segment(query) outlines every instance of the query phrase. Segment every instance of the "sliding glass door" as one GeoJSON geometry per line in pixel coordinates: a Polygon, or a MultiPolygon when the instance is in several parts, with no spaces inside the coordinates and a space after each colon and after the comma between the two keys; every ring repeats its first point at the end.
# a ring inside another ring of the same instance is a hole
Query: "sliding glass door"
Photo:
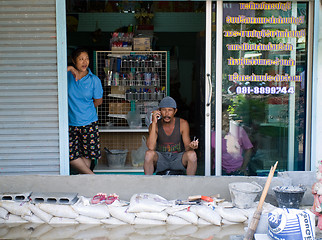
{"type": "Polygon", "coordinates": [[[305,148],[307,144],[306,129],[308,90],[310,75],[308,65],[310,53],[308,46],[309,24],[308,14],[309,2],[217,2],[207,3],[207,11],[211,24],[206,29],[212,33],[206,44],[212,55],[207,57],[211,62],[206,64],[205,95],[205,109],[206,127],[205,140],[208,141],[205,157],[206,161],[205,167],[206,175],[266,175],[273,164],[278,160],[278,171],[295,170],[305,170],[305,148]]]}

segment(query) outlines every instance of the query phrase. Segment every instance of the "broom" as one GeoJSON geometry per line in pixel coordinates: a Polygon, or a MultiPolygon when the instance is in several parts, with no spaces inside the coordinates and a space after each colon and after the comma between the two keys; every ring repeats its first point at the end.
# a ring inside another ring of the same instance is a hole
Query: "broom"
{"type": "Polygon", "coordinates": [[[260,199],[256,210],[254,213],[252,220],[246,233],[244,237],[244,240],[252,240],[262,213],[262,207],[264,203],[269,187],[278,163],[278,161],[277,161],[274,166],[271,167],[269,174],[267,179],[260,199]]]}

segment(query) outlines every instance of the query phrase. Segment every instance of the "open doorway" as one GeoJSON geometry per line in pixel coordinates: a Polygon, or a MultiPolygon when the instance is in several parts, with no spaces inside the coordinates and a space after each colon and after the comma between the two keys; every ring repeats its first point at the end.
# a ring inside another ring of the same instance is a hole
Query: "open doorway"
{"type": "MultiPolygon", "coordinates": [[[[169,56],[168,66],[169,80],[169,90],[168,94],[176,100],[178,107],[177,116],[186,119],[190,125],[190,135],[192,139],[195,135],[200,141],[200,146],[198,150],[198,169],[197,174],[204,175],[204,140],[204,117],[204,75],[205,37],[205,2],[199,1],[108,1],[95,0],[86,1],[66,0],[67,22],[67,35],[68,55],[73,48],[81,46],[86,47],[92,54],[96,51],[111,51],[111,38],[114,32],[126,32],[131,29],[135,35],[140,34],[151,34],[151,51],[167,51],[169,56]]],[[[95,62],[91,61],[90,68],[94,69],[95,62]]],[[[89,59],[93,59],[94,54],[89,59]]]]}

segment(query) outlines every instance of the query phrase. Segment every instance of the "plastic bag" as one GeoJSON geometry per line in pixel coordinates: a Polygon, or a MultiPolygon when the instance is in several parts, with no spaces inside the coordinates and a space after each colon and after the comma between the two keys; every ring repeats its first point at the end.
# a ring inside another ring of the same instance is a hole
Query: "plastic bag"
{"type": "Polygon", "coordinates": [[[132,165],[135,167],[139,167],[143,166],[144,163],[145,153],[148,149],[146,145],[146,137],[144,136],[142,136],[142,144],[137,150],[133,150],[131,153],[132,165]]]}
{"type": "Polygon", "coordinates": [[[141,128],[142,126],[142,121],[139,111],[129,111],[127,115],[126,114],[126,119],[130,128],[141,128]]]}

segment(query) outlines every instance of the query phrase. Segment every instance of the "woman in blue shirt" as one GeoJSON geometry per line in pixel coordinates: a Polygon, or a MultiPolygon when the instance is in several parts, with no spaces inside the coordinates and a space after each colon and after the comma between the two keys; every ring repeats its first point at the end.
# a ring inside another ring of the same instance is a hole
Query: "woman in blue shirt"
{"type": "Polygon", "coordinates": [[[89,70],[89,55],[86,49],[78,48],[72,54],[72,59],[74,66],[68,66],[68,104],[69,126],[69,156],[71,168],[82,174],[94,174],[92,161],[98,160],[101,156],[99,140],[98,123],[98,119],[96,107],[102,104],[103,91],[100,79],[89,70]]]}

